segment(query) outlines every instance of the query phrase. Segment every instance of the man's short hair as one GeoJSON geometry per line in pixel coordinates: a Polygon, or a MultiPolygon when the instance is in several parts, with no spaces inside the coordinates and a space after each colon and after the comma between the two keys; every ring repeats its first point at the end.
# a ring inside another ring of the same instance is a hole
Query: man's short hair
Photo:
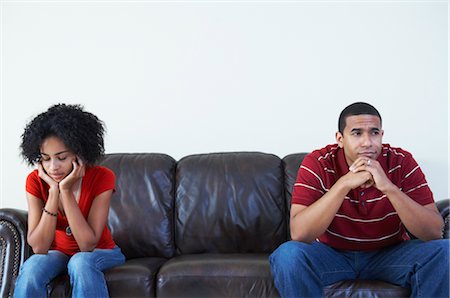
{"type": "Polygon", "coordinates": [[[363,102],[356,102],[352,104],[351,104],[345,108],[344,108],[339,117],[338,126],[339,131],[342,135],[346,125],[346,121],[347,117],[357,115],[373,115],[379,117],[381,125],[382,120],[381,116],[377,109],[371,105],[367,103],[363,102]]]}

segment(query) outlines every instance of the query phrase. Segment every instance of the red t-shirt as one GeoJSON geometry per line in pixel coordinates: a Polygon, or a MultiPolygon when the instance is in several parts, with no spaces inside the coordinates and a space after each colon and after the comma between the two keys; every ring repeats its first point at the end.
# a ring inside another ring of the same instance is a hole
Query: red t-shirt
{"type": "MultiPolygon", "coordinates": [[[[82,182],[79,202],[78,205],[85,219],[87,220],[92,203],[96,197],[107,190],[111,190],[115,191],[115,176],[113,172],[107,168],[99,166],[87,167],[82,182]]],[[[51,248],[62,252],[71,256],[80,251],[77,243],[73,235],[69,236],[65,233],[68,226],[68,220],[58,212],[55,236],[51,248]]],[[[38,177],[38,170],[35,170],[28,175],[26,182],[26,191],[36,197],[46,202],[48,198],[48,192],[49,188],[48,184],[38,177]]],[[[106,224],[96,248],[107,249],[112,249],[115,245],[110,232],[106,224]]]]}
{"type": "MultiPolygon", "coordinates": [[[[329,227],[317,240],[337,249],[348,250],[377,250],[410,239],[397,213],[386,196],[373,186],[366,189],[356,188],[348,193],[329,227]]],[[[341,177],[349,172],[349,166],[345,160],[344,151],[335,144],[312,152],[305,157],[299,170],[292,194],[292,204],[310,205],[322,197],[335,183],[341,177]]],[[[377,159],[381,165],[389,179],[407,195],[421,205],[426,205],[434,202],[432,193],[420,168],[410,153],[399,148],[392,147],[388,144],[383,144],[381,153],[377,159]]]]}

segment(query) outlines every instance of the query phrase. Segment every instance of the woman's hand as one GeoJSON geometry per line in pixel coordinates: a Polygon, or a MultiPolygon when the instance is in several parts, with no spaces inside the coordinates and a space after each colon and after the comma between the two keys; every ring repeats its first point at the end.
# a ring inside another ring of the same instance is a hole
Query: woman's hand
{"type": "Polygon", "coordinates": [[[73,168],[70,174],[63,179],[63,180],[59,182],[59,189],[62,191],[68,191],[72,190],[73,185],[81,178],[85,175],[85,165],[81,159],[77,156],[72,162],[73,166],[73,168]]]}
{"type": "Polygon", "coordinates": [[[42,163],[40,162],[37,164],[38,168],[38,174],[41,179],[42,179],[49,185],[50,189],[58,189],[58,183],[49,176],[44,169],[42,163]]]}

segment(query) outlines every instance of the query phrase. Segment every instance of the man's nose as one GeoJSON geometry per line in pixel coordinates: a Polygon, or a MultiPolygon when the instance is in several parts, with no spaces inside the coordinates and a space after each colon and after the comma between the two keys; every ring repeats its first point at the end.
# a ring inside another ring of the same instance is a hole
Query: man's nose
{"type": "Polygon", "coordinates": [[[371,142],[371,138],[369,134],[365,134],[364,133],[362,142],[363,146],[367,146],[365,147],[371,146],[372,140],[371,142]]]}

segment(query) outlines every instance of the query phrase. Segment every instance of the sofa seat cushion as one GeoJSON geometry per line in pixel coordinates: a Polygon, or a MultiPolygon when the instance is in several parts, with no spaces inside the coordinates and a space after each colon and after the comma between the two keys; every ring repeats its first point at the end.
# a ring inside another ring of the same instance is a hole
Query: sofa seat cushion
{"type": "Polygon", "coordinates": [[[274,286],[270,270],[268,259],[269,254],[192,254],[177,256],[170,260],[161,267],[157,280],[157,296],[162,297],[275,297],[279,297],[278,293],[274,286]]]}
{"type": "Polygon", "coordinates": [[[163,258],[139,258],[128,260],[125,264],[111,269],[105,272],[105,276],[109,291],[110,297],[156,297],[156,291],[155,287],[156,283],[156,276],[159,269],[167,260],[163,258]]]}
{"type": "MultiPolygon", "coordinates": [[[[161,265],[167,261],[165,258],[138,258],[136,259],[129,260],[124,264],[105,271],[105,279],[106,279],[110,297],[156,297],[156,291],[155,287],[156,283],[156,275],[161,265]]],[[[64,274],[57,277],[50,283],[48,291],[49,291],[50,297],[71,297],[71,290],[70,281],[68,275],[64,274]]]]}
{"type": "Polygon", "coordinates": [[[410,289],[405,288],[382,281],[370,280],[348,280],[346,281],[342,281],[326,287],[324,289],[324,297],[341,297],[364,298],[387,297],[410,297],[410,289]]]}

